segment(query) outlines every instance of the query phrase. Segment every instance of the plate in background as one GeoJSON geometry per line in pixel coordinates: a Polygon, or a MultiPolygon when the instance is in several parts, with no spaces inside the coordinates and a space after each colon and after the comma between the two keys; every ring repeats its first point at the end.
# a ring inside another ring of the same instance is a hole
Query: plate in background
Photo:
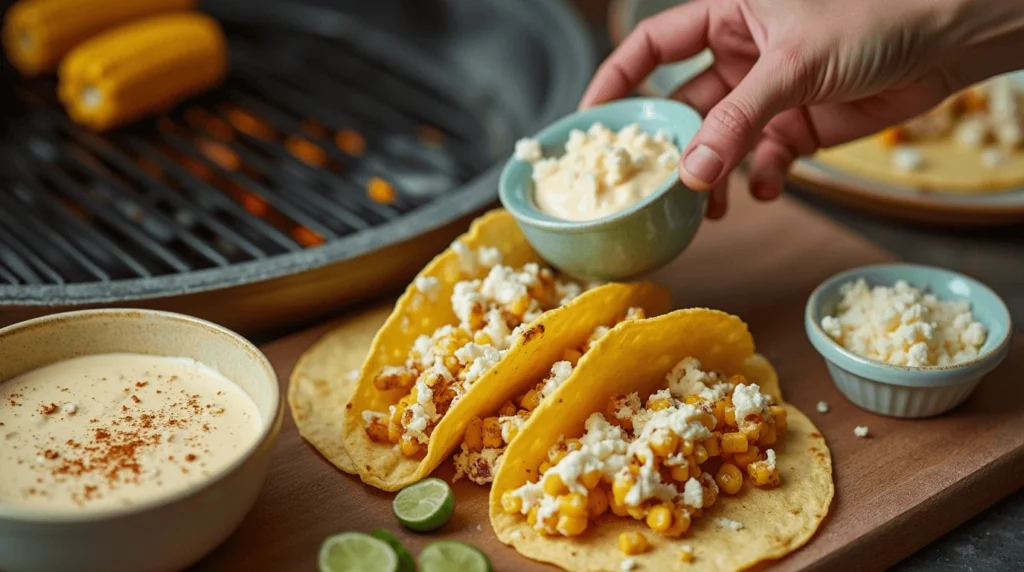
{"type": "MultiPolygon", "coordinates": [[[[910,187],[884,183],[845,172],[807,157],[797,162],[792,170],[790,180],[796,187],[839,204],[882,215],[916,222],[969,227],[1024,223],[1024,187],[982,194],[946,193],[936,190],[925,191],[910,187]]],[[[680,4],[687,0],[612,0],[609,9],[609,31],[613,43],[617,45],[643,19],[680,4]]],[[[712,55],[706,51],[694,58],[670,65],[659,66],[637,90],[648,96],[670,96],[681,85],[709,67],[713,61],[712,55]]],[[[1024,71],[1014,73],[1015,78],[1024,86],[1024,71]]]]}

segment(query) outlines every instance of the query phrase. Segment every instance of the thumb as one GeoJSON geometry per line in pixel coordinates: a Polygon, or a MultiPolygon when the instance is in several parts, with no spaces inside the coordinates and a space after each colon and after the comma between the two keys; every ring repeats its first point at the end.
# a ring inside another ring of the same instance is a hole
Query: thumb
{"type": "Polygon", "coordinates": [[[709,111],[701,127],[684,152],[681,162],[680,177],[689,188],[699,191],[708,191],[739,165],[772,117],[797,102],[799,87],[792,76],[783,71],[786,67],[773,65],[762,56],[734,89],[709,111]]]}

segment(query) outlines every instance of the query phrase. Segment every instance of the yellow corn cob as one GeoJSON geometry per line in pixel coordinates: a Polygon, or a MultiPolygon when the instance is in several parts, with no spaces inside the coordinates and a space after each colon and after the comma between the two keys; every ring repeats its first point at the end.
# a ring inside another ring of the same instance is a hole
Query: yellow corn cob
{"type": "Polygon", "coordinates": [[[111,128],[174,105],[213,86],[223,78],[227,69],[227,48],[223,34],[216,20],[196,12],[157,16],[129,24],[95,38],[74,49],[60,65],[58,95],[73,120],[98,131],[111,128]]]}
{"type": "Polygon", "coordinates": [[[92,37],[131,21],[162,13],[187,10],[194,7],[196,0],[21,0],[13,5],[5,15],[2,37],[6,53],[14,66],[24,75],[37,75],[55,70],[60,59],[76,46],[92,37]]]}

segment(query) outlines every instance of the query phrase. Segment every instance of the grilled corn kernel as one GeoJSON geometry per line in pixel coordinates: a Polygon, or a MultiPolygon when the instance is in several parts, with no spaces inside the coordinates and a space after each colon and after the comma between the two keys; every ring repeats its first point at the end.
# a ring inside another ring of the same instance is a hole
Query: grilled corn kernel
{"type": "Polygon", "coordinates": [[[693,441],[687,440],[682,440],[679,446],[679,452],[685,456],[692,455],[694,447],[693,441]]]}
{"type": "Polygon", "coordinates": [[[670,529],[672,524],[672,511],[670,507],[663,504],[652,507],[648,512],[646,519],[647,526],[656,533],[664,533],[670,529]]]}
{"type": "Polygon", "coordinates": [[[527,521],[530,526],[535,526],[537,522],[537,516],[538,508],[539,507],[535,506],[530,508],[527,514],[527,521]]]}
{"type": "Polygon", "coordinates": [[[716,418],[710,413],[701,413],[700,420],[705,427],[709,431],[713,431],[716,429],[718,422],[716,418]]]}
{"type": "Polygon", "coordinates": [[[759,437],[758,442],[763,445],[772,445],[776,443],[777,439],[776,424],[764,424],[764,426],[759,437]]]}
{"type": "Polygon", "coordinates": [[[725,421],[727,426],[732,427],[737,427],[737,423],[735,415],[735,407],[731,406],[725,407],[725,421]]]}
{"type": "Polygon", "coordinates": [[[744,433],[726,433],[721,436],[721,450],[726,453],[743,453],[747,451],[749,447],[749,443],[745,434],[744,433]]]}
{"type": "Polygon", "coordinates": [[[602,475],[599,471],[593,470],[583,474],[580,479],[581,483],[589,490],[594,489],[601,481],[602,475]]]}
{"type": "Polygon", "coordinates": [[[498,415],[501,417],[505,417],[512,416],[516,414],[517,410],[516,406],[510,401],[506,401],[498,410],[498,415]]]}
{"type": "Polygon", "coordinates": [[[573,438],[571,439],[567,439],[564,443],[566,451],[577,451],[581,450],[583,446],[582,442],[579,439],[573,438]]]}
{"type": "Polygon", "coordinates": [[[532,389],[525,394],[520,401],[520,407],[528,411],[532,411],[539,406],[541,399],[540,393],[536,389],[532,389]]]}
{"type": "Polygon", "coordinates": [[[547,461],[543,461],[540,465],[538,469],[539,474],[543,475],[544,474],[552,467],[551,463],[547,461]]]}
{"type": "Polygon", "coordinates": [[[687,512],[678,508],[674,508],[672,512],[673,520],[672,525],[664,534],[670,537],[678,537],[687,531],[691,523],[691,517],[687,512]]]}
{"type": "Polygon", "coordinates": [[[586,516],[587,510],[587,499],[582,495],[578,493],[572,493],[558,497],[558,509],[560,514],[565,514],[575,516],[586,516]]]}
{"type": "Polygon", "coordinates": [[[688,464],[683,464],[685,465],[672,466],[670,470],[671,478],[675,481],[680,483],[684,483],[689,479],[689,475],[688,464]]]}
{"type": "Polygon", "coordinates": [[[766,487],[777,486],[780,481],[778,471],[772,467],[765,461],[751,462],[747,467],[747,472],[755,486],[762,487],[766,487]]]}
{"type": "Polygon", "coordinates": [[[725,415],[725,410],[727,406],[725,400],[720,400],[714,404],[712,411],[712,415],[716,418],[716,428],[720,428],[725,426],[726,422],[725,415]]]}
{"type": "Polygon", "coordinates": [[[694,555],[692,547],[685,546],[680,549],[680,558],[682,562],[686,563],[690,563],[694,560],[694,555]]]}
{"type": "Polygon", "coordinates": [[[488,448],[499,448],[504,444],[499,423],[497,417],[486,417],[482,423],[482,439],[483,447],[488,448]]]}
{"type": "Polygon", "coordinates": [[[513,493],[515,492],[510,490],[503,493],[501,499],[502,506],[504,511],[509,514],[519,514],[522,510],[522,497],[513,493]]]}
{"type": "Polygon", "coordinates": [[[24,75],[36,75],[54,71],[61,59],[74,48],[89,39],[128,23],[160,14],[188,10],[194,7],[195,0],[90,0],[87,6],[80,0],[22,0],[13,4],[5,16],[2,37],[4,46],[10,62],[24,75]]]}
{"type": "Polygon", "coordinates": [[[554,497],[561,496],[569,491],[558,474],[551,473],[544,477],[543,488],[544,492],[549,495],[554,497]]]}
{"type": "Polygon", "coordinates": [[[388,426],[376,418],[372,418],[366,426],[365,430],[368,436],[372,441],[380,443],[385,443],[389,442],[389,435],[388,426]]]}
{"type": "Polygon", "coordinates": [[[703,489],[703,508],[709,508],[717,501],[719,493],[718,487],[714,485],[714,480],[710,474],[705,474],[700,478],[703,489]]]}
{"type": "Polygon", "coordinates": [[[773,405],[768,408],[775,422],[777,433],[785,433],[787,426],[787,413],[785,408],[781,406],[777,406],[773,405]]]}
{"type": "Polygon", "coordinates": [[[606,491],[597,489],[590,492],[587,498],[587,514],[590,519],[595,519],[607,511],[609,503],[606,491]]]}
{"type": "Polygon", "coordinates": [[[651,440],[650,446],[653,452],[657,455],[663,457],[667,457],[673,454],[677,448],[679,439],[676,434],[668,431],[659,431],[655,439],[651,440]]]}
{"type": "Polygon", "coordinates": [[[226,41],[216,20],[196,12],[160,15],[126,25],[89,40],[73,49],[60,65],[58,95],[73,120],[97,131],[112,128],[166,108],[212,87],[224,77],[228,66],[226,41]]]}
{"type": "Polygon", "coordinates": [[[646,516],[648,511],[646,507],[642,506],[627,506],[626,509],[627,514],[634,518],[636,520],[644,520],[646,516]]]}
{"type": "Polygon", "coordinates": [[[400,442],[400,449],[403,455],[408,456],[414,456],[421,451],[422,445],[417,441],[410,439],[403,438],[400,442]]]}
{"type": "Polygon", "coordinates": [[[671,404],[668,399],[655,399],[649,401],[646,408],[652,411],[657,411],[667,409],[671,404]]]}
{"type": "Polygon", "coordinates": [[[478,417],[473,417],[469,422],[464,437],[464,442],[469,450],[476,452],[482,451],[483,446],[483,439],[482,432],[483,420],[478,417]]]}
{"type": "Polygon", "coordinates": [[[563,449],[559,449],[549,453],[549,459],[552,464],[557,464],[567,455],[567,451],[563,449]]]}
{"type": "Polygon", "coordinates": [[[632,487],[634,483],[633,479],[622,476],[617,476],[612,485],[612,492],[616,504],[625,506],[625,498],[627,494],[632,487]]]}
{"type": "Polygon", "coordinates": [[[608,490],[606,495],[608,502],[608,506],[614,515],[621,517],[628,516],[627,507],[622,503],[616,501],[612,490],[608,490]]]}
{"type": "Polygon", "coordinates": [[[748,464],[758,461],[760,458],[760,452],[758,447],[754,446],[750,446],[746,452],[742,453],[738,453],[733,456],[733,462],[739,467],[745,469],[748,464]]]}
{"type": "Polygon", "coordinates": [[[582,353],[575,349],[567,349],[563,351],[562,360],[570,362],[574,368],[578,363],[579,359],[582,357],[582,353]]]}
{"type": "Polygon", "coordinates": [[[574,516],[565,514],[561,514],[558,518],[556,529],[559,533],[565,536],[576,536],[582,533],[586,530],[588,522],[586,516],[574,516]]]}
{"type": "Polygon", "coordinates": [[[529,308],[531,300],[530,296],[525,295],[509,304],[508,309],[511,312],[517,317],[522,318],[529,308]]]}
{"type": "Polygon", "coordinates": [[[402,436],[404,432],[402,426],[399,422],[392,421],[388,423],[388,441],[391,443],[397,443],[402,436]]]}
{"type": "Polygon", "coordinates": [[[649,545],[647,539],[642,533],[636,532],[622,532],[618,538],[618,544],[620,551],[627,555],[635,555],[643,553],[647,550],[649,545]]]}
{"type": "Polygon", "coordinates": [[[693,455],[694,459],[698,465],[703,464],[707,460],[709,456],[705,447],[703,444],[698,444],[694,446],[694,451],[693,455]]]}
{"type": "Polygon", "coordinates": [[[879,135],[881,142],[888,147],[894,147],[903,143],[909,139],[907,132],[902,126],[895,126],[883,130],[879,135]]]}
{"type": "Polygon", "coordinates": [[[733,463],[723,463],[718,472],[715,479],[720,489],[727,494],[734,495],[738,493],[742,486],[742,474],[738,468],[733,463]]]}
{"type": "Polygon", "coordinates": [[[716,457],[721,455],[721,434],[713,433],[711,437],[710,437],[702,442],[708,457],[716,457]]]}

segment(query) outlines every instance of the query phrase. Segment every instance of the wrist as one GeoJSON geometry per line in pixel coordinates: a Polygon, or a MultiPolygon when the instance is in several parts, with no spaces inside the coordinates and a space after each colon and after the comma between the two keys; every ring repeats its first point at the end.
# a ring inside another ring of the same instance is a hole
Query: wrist
{"type": "Polygon", "coordinates": [[[1017,0],[933,0],[940,23],[941,34],[947,38],[943,43],[947,49],[943,55],[944,65],[962,87],[975,83],[996,75],[1024,68],[1024,8],[1024,2],[1017,0]]]}

